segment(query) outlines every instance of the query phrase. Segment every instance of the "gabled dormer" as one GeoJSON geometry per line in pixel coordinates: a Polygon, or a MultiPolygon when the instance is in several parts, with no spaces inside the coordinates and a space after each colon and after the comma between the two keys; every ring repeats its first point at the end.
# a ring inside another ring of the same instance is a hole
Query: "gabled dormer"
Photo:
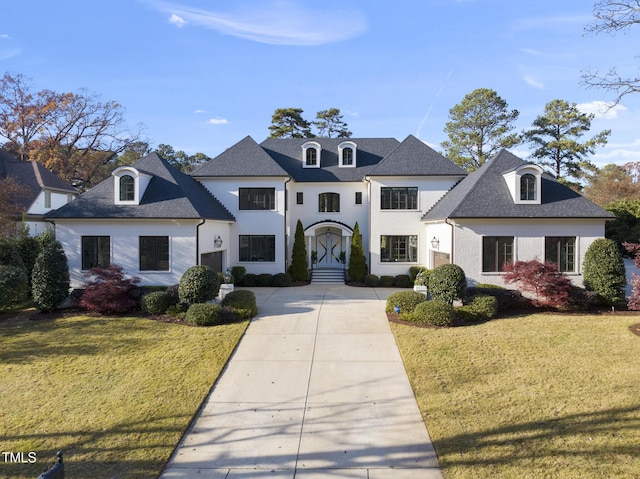
{"type": "Polygon", "coordinates": [[[503,174],[503,178],[505,179],[513,200],[515,204],[541,204],[541,179],[543,170],[540,166],[530,163],[526,163],[518,167],[503,174]]]}
{"type": "Polygon", "coordinates": [[[130,166],[123,166],[116,169],[112,172],[114,183],[114,203],[117,205],[138,205],[152,177],[151,175],[140,171],[130,166]]]}
{"type": "Polygon", "coordinates": [[[314,141],[307,141],[302,146],[302,159],[304,168],[320,168],[321,151],[321,147],[319,143],[314,141]]]}
{"type": "Polygon", "coordinates": [[[356,157],[357,145],[352,141],[344,141],[338,145],[339,167],[356,167],[356,157]]]}

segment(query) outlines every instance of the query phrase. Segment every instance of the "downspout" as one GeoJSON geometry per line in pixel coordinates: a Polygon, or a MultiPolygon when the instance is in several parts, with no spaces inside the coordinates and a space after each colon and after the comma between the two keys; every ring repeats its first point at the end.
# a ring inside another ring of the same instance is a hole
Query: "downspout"
{"type": "Polygon", "coordinates": [[[454,264],[454,253],[455,249],[454,236],[455,226],[454,224],[449,222],[449,218],[445,218],[445,224],[447,224],[452,227],[451,228],[451,259],[450,257],[451,264],[454,264]]]}
{"type": "Polygon", "coordinates": [[[284,231],[284,274],[288,271],[288,254],[287,220],[287,215],[289,207],[290,201],[287,189],[287,184],[291,181],[291,177],[288,177],[284,182],[285,207],[284,210],[284,223],[283,227],[284,231]]]}
{"type": "MultiPolygon", "coordinates": [[[[368,273],[372,272],[371,255],[372,233],[372,218],[371,195],[371,181],[365,176],[364,180],[367,184],[367,190],[368,212],[368,254],[367,252],[369,269],[368,273]]],[[[351,256],[351,250],[350,253],[351,256]]]]}
{"type": "Polygon", "coordinates": [[[207,221],[203,218],[200,219],[201,222],[196,225],[196,259],[195,263],[196,265],[200,265],[200,257],[199,250],[200,250],[199,243],[200,245],[199,238],[199,232],[200,226],[201,226],[207,221]]]}

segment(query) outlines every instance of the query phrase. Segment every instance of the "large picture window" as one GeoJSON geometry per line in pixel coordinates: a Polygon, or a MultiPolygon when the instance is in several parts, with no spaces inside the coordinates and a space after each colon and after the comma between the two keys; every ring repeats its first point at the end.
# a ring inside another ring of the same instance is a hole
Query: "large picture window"
{"type": "Polygon", "coordinates": [[[320,193],[318,196],[318,212],[340,212],[340,195],[337,193],[330,193],[320,193]]]}
{"type": "Polygon", "coordinates": [[[381,209],[402,210],[414,210],[418,208],[417,200],[418,194],[418,187],[381,187],[381,209]]]}
{"type": "Polygon", "coordinates": [[[142,271],[169,271],[169,240],[168,236],[139,236],[139,256],[140,260],[139,269],[142,271]]]}
{"type": "Polygon", "coordinates": [[[409,236],[380,236],[380,242],[381,262],[417,262],[417,235],[411,235],[409,236]]]}
{"type": "Polygon", "coordinates": [[[513,236],[483,236],[482,262],[482,272],[504,272],[504,264],[513,262],[514,240],[513,236]]]}
{"type": "Polygon", "coordinates": [[[239,188],[239,210],[275,210],[275,188],[239,188]]]}
{"type": "Polygon", "coordinates": [[[82,270],[88,270],[96,267],[103,268],[107,268],[110,264],[110,236],[82,236],[81,240],[82,256],[82,270]]]}
{"type": "Polygon", "coordinates": [[[275,235],[239,235],[239,261],[244,262],[275,262],[275,235]]]}
{"type": "Polygon", "coordinates": [[[576,250],[576,237],[545,237],[545,261],[556,265],[559,271],[564,272],[575,272],[576,268],[575,254],[576,250]]]}

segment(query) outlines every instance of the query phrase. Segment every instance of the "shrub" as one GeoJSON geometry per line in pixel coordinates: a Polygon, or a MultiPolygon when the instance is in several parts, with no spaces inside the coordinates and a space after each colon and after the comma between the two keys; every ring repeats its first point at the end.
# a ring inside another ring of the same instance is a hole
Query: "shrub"
{"type": "Polygon", "coordinates": [[[49,312],[56,310],[69,295],[70,281],[67,258],[60,243],[56,241],[46,244],[36,259],[32,274],[32,297],[35,304],[38,309],[49,312]]]}
{"type": "MultiPolygon", "coordinates": [[[[94,268],[88,271],[86,276],[93,279],[87,283],[84,293],[79,302],[79,306],[85,309],[103,314],[120,314],[132,311],[136,308],[137,302],[132,298],[130,293],[137,288],[136,284],[141,280],[138,278],[127,277],[123,271],[122,267],[118,265],[111,265],[107,268],[94,268]]],[[[34,272],[34,288],[35,286],[35,270],[34,272]]]]}
{"type": "Polygon", "coordinates": [[[429,284],[428,288],[432,298],[435,300],[440,300],[452,305],[455,300],[461,300],[465,297],[467,284],[465,273],[458,265],[452,264],[443,264],[432,271],[429,278],[429,284]]]}
{"type": "Polygon", "coordinates": [[[414,286],[415,285],[424,286],[428,287],[431,274],[432,270],[430,270],[426,268],[421,268],[421,269],[417,274],[413,281],[414,286]]]}
{"type": "Polygon", "coordinates": [[[351,246],[348,269],[348,274],[350,281],[357,282],[363,282],[368,270],[362,246],[362,238],[359,229],[358,223],[356,222],[354,227],[353,234],[351,241],[351,246]]]}
{"type": "Polygon", "coordinates": [[[504,281],[519,284],[523,291],[534,294],[533,305],[540,306],[562,307],[567,305],[569,301],[572,285],[568,277],[561,272],[558,271],[556,265],[551,263],[542,263],[536,260],[529,261],[517,261],[513,263],[506,263],[505,268],[504,281]]]}
{"type": "Polygon", "coordinates": [[[386,303],[385,312],[390,313],[394,311],[395,306],[399,306],[401,313],[411,313],[418,304],[426,301],[425,295],[421,293],[413,291],[403,291],[394,293],[388,296],[386,303]]]}
{"type": "Polygon", "coordinates": [[[490,319],[496,316],[498,312],[498,301],[496,297],[488,295],[478,295],[471,298],[470,302],[466,305],[471,311],[479,315],[483,319],[490,319]]]}
{"type": "Polygon", "coordinates": [[[262,273],[257,276],[256,286],[261,287],[267,287],[271,286],[273,275],[268,273],[262,273]]]}
{"type": "Polygon", "coordinates": [[[410,276],[408,275],[397,275],[394,279],[394,286],[400,288],[410,288],[413,286],[413,282],[410,280],[410,276]]]}
{"type": "Polygon", "coordinates": [[[417,275],[422,271],[427,269],[423,266],[411,266],[409,269],[409,276],[412,284],[415,282],[417,275]]]}
{"type": "Polygon", "coordinates": [[[187,304],[203,303],[214,299],[218,294],[220,286],[220,281],[216,272],[207,266],[201,265],[190,267],[183,275],[179,284],[179,296],[180,302],[187,304]]]}
{"type": "Polygon", "coordinates": [[[212,326],[222,324],[221,319],[221,306],[213,303],[193,303],[188,309],[185,316],[185,321],[198,326],[212,326]]]}
{"type": "Polygon", "coordinates": [[[31,278],[37,257],[41,251],[39,243],[37,239],[28,235],[28,228],[21,230],[16,240],[16,246],[19,252],[21,258],[26,269],[29,285],[31,285],[31,278]]]}
{"type": "Polygon", "coordinates": [[[24,262],[22,260],[17,244],[15,240],[5,239],[0,239],[0,265],[12,266],[21,268],[25,268],[24,262]]]}
{"type": "Polygon", "coordinates": [[[296,227],[292,252],[292,260],[288,270],[289,275],[293,281],[306,281],[308,277],[308,269],[309,269],[304,231],[302,222],[298,219],[296,227]]]}
{"type": "Polygon", "coordinates": [[[278,287],[288,287],[291,285],[292,279],[289,274],[285,273],[279,273],[275,275],[274,275],[271,280],[271,286],[278,287]]]}
{"type": "Polygon", "coordinates": [[[467,288],[467,294],[470,298],[477,295],[489,295],[495,297],[498,303],[498,311],[504,311],[531,307],[531,300],[523,296],[521,292],[516,290],[490,285],[478,285],[476,286],[467,288]]]}
{"type": "Polygon", "coordinates": [[[585,254],[583,265],[583,276],[585,289],[592,291],[598,294],[603,304],[612,305],[625,299],[626,280],[624,263],[617,245],[614,241],[609,239],[599,238],[590,245],[585,254]]]}
{"type": "Polygon", "coordinates": [[[234,284],[238,284],[242,283],[244,276],[245,278],[246,272],[246,268],[243,266],[235,266],[231,268],[231,273],[234,279],[234,284]]]}
{"type": "Polygon", "coordinates": [[[27,273],[24,267],[0,264],[0,311],[11,308],[23,302],[28,298],[29,293],[27,273]]]}
{"type": "Polygon", "coordinates": [[[255,295],[253,292],[246,290],[237,290],[227,294],[221,302],[221,306],[230,308],[238,318],[245,319],[249,319],[257,314],[257,307],[255,295]]]}
{"type": "Polygon", "coordinates": [[[250,273],[245,275],[242,281],[242,286],[249,287],[253,287],[257,286],[258,280],[258,276],[250,273]]]}
{"type": "Polygon", "coordinates": [[[378,276],[374,274],[369,274],[365,276],[364,281],[365,284],[370,287],[375,287],[379,286],[380,282],[380,280],[378,276]]]}
{"type": "Polygon", "coordinates": [[[471,306],[467,305],[463,305],[454,309],[454,315],[457,320],[461,322],[477,322],[483,320],[482,316],[475,311],[471,306]]]}
{"type": "Polygon", "coordinates": [[[424,301],[416,306],[412,313],[408,315],[411,321],[420,324],[426,324],[436,326],[452,326],[455,319],[454,309],[449,303],[439,300],[431,300],[427,301],[424,301]]]}
{"type": "Polygon", "coordinates": [[[393,287],[394,285],[394,280],[395,280],[394,276],[388,275],[383,275],[381,276],[380,277],[380,281],[379,286],[384,287],[393,287]]]}
{"type": "Polygon", "coordinates": [[[180,302],[179,295],[179,286],[180,285],[176,284],[166,288],[166,291],[165,291],[168,296],[170,300],[170,304],[172,305],[176,305],[180,302]]]}
{"type": "Polygon", "coordinates": [[[488,283],[478,283],[473,287],[480,289],[496,289],[503,290],[507,289],[502,286],[492,284],[488,283]]]}
{"type": "Polygon", "coordinates": [[[141,300],[141,308],[145,313],[155,315],[164,314],[172,304],[172,299],[166,292],[160,291],[155,291],[143,296],[141,300]]]}
{"type": "Polygon", "coordinates": [[[166,314],[176,318],[182,320],[186,317],[186,312],[185,307],[184,307],[180,304],[175,304],[168,307],[165,313],[166,314]]]}

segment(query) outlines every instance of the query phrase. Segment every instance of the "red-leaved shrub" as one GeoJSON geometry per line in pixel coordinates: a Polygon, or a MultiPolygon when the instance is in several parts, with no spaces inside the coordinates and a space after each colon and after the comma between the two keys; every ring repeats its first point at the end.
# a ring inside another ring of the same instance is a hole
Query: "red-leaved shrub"
{"type": "MultiPolygon", "coordinates": [[[[640,275],[634,273],[630,282],[632,286],[632,293],[627,299],[627,306],[629,310],[640,310],[640,275]]],[[[640,269],[640,244],[636,243],[623,243],[624,248],[633,256],[634,265],[640,269]]]]}
{"type": "Polygon", "coordinates": [[[138,287],[135,285],[141,281],[136,277],[127,277],[123,271],[122,267],[118,265],[111,265],[107,268],[94,268],[88,271],[86,276],[92,279],[87,284],[84,292],[80,299],[79,304],[81,308],[96,312],[103,314],[119,314],[132,311],[137,306],[137,302],[130,297],[130,292],[138,287]]]}
{"type": "Polygon", "coordinates": [[[531,260],[529,261],[519,261],[505,264],[505,273],[504,278],[505,282],[518,284],[521,290],[525,292],[533,293],[536,296],[531,300],[535,306],[552,307],[558,308],[565,306],[569,303],[572,286],[570,279],[561,272],[558,271],[556,265],[552,263],[543,263],[537,260],[531,260]]]}

